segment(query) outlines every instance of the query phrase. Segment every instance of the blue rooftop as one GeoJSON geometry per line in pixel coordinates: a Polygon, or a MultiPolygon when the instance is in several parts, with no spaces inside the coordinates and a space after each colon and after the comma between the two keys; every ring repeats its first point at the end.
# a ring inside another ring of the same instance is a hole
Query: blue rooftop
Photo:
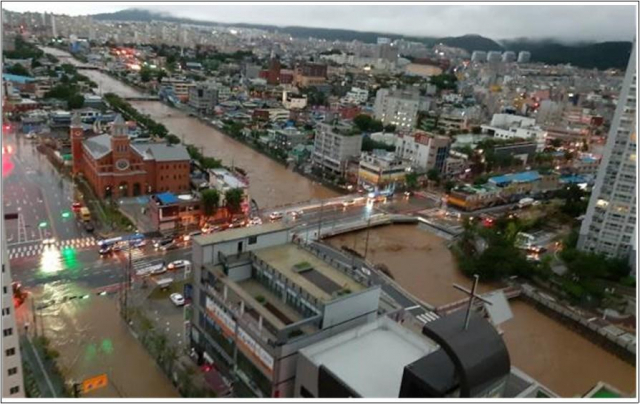
{"type": "Polygon", "coordinates": [[[513,182],[520,183],[525,183],[532,182],[536,181],[540,179],[540,174],[536,171],[527,171],[519,173],[509,174],[500,176],[492,177],[488,181],[492,183],[499,186],[503,185],[507,185],[513,182]]]}
{"type": "Polygon", "coordinates": [[[22,84],[36,80],[31,77],[26,76],[14,75],[16,74],[3,73],[2,78],[3,76],[3,80],[20,83],[22,84]]]}
{"type": "Polygon", "coordinates": [[[559,179],[561,183],[572,184],[578,184],[587,183],[589,182],[587,178],[581,175],[579,175],[573,174],[575,175],[571,175],[561,176],[560,179],[559,179]]]}
{"type": "Polygon", "coordinates": [[[163,204],[167,205],[168,204],[174,204],[179,202],[179,199],[172,193],[168,192],[164,192],[164,193],[157,194],[155,195],[159,201],[163,204]]]}

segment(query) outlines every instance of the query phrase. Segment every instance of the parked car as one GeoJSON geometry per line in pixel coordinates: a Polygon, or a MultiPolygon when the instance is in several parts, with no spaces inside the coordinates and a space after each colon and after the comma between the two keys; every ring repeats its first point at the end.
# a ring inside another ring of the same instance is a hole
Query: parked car
{"type": "Polygon", "coordinates": [[[82,206],[82,204],[78,202],[74,202],[73,204],[72,202],[72,210],[75,212],[79,212],[82,206]]]}
{"type": "Polygon", "coordinates": [[[179,245],[172,241],[169,243],[167,243],[160,246],[160,250],[165,251],[167,251],[177,249],[179,248],[179,245]]]}
{"type": "Polygon", "coordinates": [[[190,261],[186,260],[178,260],[171,262],[168,266],[169,271],[170,270],[180,270],[185,268],[191,265],[190,261]]]}
{"type": "Polygon", "coordinates": [[[283,213],[281,212],[272,212],[269,216],[270,220],[274,221],[277,220],[282,219],[283,215],[283,213]]]}
{"type": "Polygon", "coordinates": [[[155,249],[159,249],[164,246],[170,244],[174,242],[174,241],[173,237],[164,237],[164,238],[154,241],[154,247],[155,249]]]}
{"type": "Polygon", "coordinates": [[[344,201],[342,204],[344,208],[355,205],[356,201],[352,199],[350,200],[344,201]]]}
{"type": "Polygon", "coordinates": [[[184,298],[181,294],[177,293],[173,293],[170,295],[170,299],[174,304],[175,305],[179,307],[184,305],[184,298]]]}

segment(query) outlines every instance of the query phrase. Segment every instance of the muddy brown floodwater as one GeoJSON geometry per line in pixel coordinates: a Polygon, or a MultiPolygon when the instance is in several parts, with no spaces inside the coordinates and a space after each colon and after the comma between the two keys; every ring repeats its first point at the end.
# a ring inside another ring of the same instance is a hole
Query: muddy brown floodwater
{"type": "MultiPolygon", "coordinates": [[[[153,119],[165,125],[170,132],[183,139],[185,143],[201,147],[205,155],[221,159],[226,166],[234,165],[245,170],[249,177],[251,197],[256,200],[260,208],[269,208],[287,204],[335,196],[337,193],[294,172],[262,154],[229,137],[182,111],[156,101],[131,101],[132,105],[141,112],[148,115],[153,119]]],[[[103,93],[111,92],[123,97],[140,96],[141,92],[99,71],[93,70],[80,71],[99,85],[99,90],[103,93]]],[[[59,57],[65,57],[65,52],[54,50],[50,52],[59,57]]],[[[65,60],[77,65],[77,60],[65,58],[65,60]]]]}
{"type": "Polygon", "coordinates": [[[221,159],[226,166],[234,165],[242,168],[248,173],[250,184],[250,194],[257,202],[260,208],[273,207],[286,204],[336,196],[335,192],[296,173],[267,157],[218,131],[181,111],[177,110],[159,102],[144,102],[136,101],[131,104],[142,112],[150,115],[152,119],[163,123],[169,131],[184,139],[185,143],[203,146],[205,155],[221,159]]]}
{"type": "MultiPolygon", "coordinates": [[[[521,369],[563,397],[582,396],[599,381],[604,381],[631,395],[636,394],[635,368],[522,301],[515,300],[510,302],[514,318],[501,325],[513,365],[521,369]]],[[[386,264],[396,280],[403,288],[423,301],[436,306],[456,301],[464,297],[452,287],[452,282],[469,286],[471,281],[458,270],[454,258],[446,246],[445,240],[413,225],[397,225],[376,228],[370,231],[367,257],[371,262],[386,264]]],[[[366,231],[332,237],[328,242],[336,247],[347,246],[363,253],[365,248],[366,231]]],[[[481,292],[496,289],[495,285],[480,284],[481,292]]]]}
{"type": "Polygon", "coordinates": [[[77,299],[53,305],[41,310],[45,333],[52,347],[60,353],[59,360],[66,380],[81,381],[90,377],[106,373],[108,378],[108,386],[86,394],[86,398],[118,398],[122,397],[135,398],[176,398],[180,396],[168,378],[161,372],[155,362],[142,346],[132,335],[120,317],[114,298],[92,294],[86,289],[74,283],[48,284],[32,292],[38,302],[46,302],[52,299],[60,301],[63,296],[79,296],[90,295],[85,299],[77,299]]]}

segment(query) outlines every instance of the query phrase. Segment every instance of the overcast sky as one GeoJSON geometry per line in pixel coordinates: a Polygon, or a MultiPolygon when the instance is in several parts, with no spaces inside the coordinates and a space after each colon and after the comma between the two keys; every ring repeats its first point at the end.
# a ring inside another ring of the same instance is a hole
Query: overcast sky
{"type": "Polygon", "coordinates": [[[364,31],[385,32],[418,36],[455,36],[467,34],[478,34],[494,39],[506,39],[522,37],[537,38],[549,38],[572,41],[577,40],[599,41],[618,40],[631,40],[636,32],[637,5],[597,5],[593,4],[571,5],[355,5],[316,4],[274,5],[239,4],[229,5],[178,5],[139,3],[93,3],[71,2],[31,3],[3,2],[3,8],[16,11],[44,11],[62,14],[79,15],[112,12],[128,8],[143,8],[189,18],[230,23],[244,22],[285,26],[299,26],[350,29],[364,31]]]}

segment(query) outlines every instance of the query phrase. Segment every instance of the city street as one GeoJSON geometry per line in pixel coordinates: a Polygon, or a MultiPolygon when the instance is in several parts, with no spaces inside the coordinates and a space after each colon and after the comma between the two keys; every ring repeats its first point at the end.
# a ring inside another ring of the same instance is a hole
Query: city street
{"type": "MultiPolygon", "coordinates": [[[[28,288],[47,283],[59,281],[83,282],[88,287],[95,289],[119,283],[128,258],[124,251],[109,257],[101,257],[98,252],[97,241],[94,236],[86,232],[73,213],[71,205],[76,198],[73,181],[61,175],[47,158],[36,150],[36,143],[26,139],[18,130],[11,130],[4,136],[4,145],[10,153],[3,154],[3,201],[5,214],[17,213],[17,219],[5,220],[8,249],[7,253],[11,263],[14,280],[28,288]],[[56,240],[46,246],[44,241],[51,238],[56,240]]],[[[133,271],[154,260],[163,259],[168,261],[188,258],[191,248],[185,247],[165,253],[154,251],[149,244],[144,250],[135,249],[132,253],[132,263],[133,271]]]]}
{"type": "Polygon", "coordinates": [[[4,164],[10,165],[11,169],[3,172],[3,200],[5,213],[18,213],[18,219],[7,221],[7,238],[9,249],[13,246],[35,243],[47,238],[53,237],[60,241],[91,237],[74,218],[71,205],[74,201],[74,186],[70,179],[62,177],[47,158],[36,150],[36,142],[25,139],[23,134],[13,130],[6,134],[4,138],[4,144],[11,149],[12,153],[3,155],[3,160],[8,159],[4,164]]]}

